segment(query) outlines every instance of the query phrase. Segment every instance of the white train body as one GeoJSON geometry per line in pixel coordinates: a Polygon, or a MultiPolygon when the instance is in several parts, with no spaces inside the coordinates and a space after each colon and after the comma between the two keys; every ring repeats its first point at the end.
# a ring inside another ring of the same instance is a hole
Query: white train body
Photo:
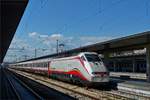
{"type": "Polygon", "coordinates": [[[49,69],[52,73],[52,75],[54,71],[55,74],[65,74],[70,75],[70,78],[75,79],[75,78],[91,82],[107,82],[109,81],[109,77],[108,72],[102,61],[102,60],[99,59],[97,54],[93,53],[81,53],[77,56],[69,57],[64,58],[54,59],[51,61],[49,69]],[[96,59],[100,61],[92,61],[93,59],[96,60],[96,59]],[[94,57],[95,57],[97,58],[92,58],[94,57]],[[91,58],[89,58],[90,56],[91,58]]]}
{"type": "Polygon", "coordinates": [[[25,70],[29,70],[33,72],[38,72],[48,74],[48,76],[59,79],[64,80],[66,80],[76,82],[80,82],[85,83],[83,82],[94,83],[105,83],[109,82],[109,73],[107,69],[100,58],[99,58],[98,54],[90,52],[84,52],[75,56],[59,58],[38,60],[33,61],[29,61],[16,64],[15,67],[15,68],[19,68],[25,70]]]}

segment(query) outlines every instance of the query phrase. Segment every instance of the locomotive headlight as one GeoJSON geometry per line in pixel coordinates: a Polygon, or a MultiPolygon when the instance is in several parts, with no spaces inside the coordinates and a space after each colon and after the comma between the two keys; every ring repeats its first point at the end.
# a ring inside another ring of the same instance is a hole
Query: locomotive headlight
{"type": "Polygon", "coordinates": [[[109,76],[109,72],[92,72],[93,75],[97,75],[102,77],[107,76],[109,76]]]}
{"type": "Polygon", "coordinates": [[[90,63],[90,66],[93,67],[95,65],[92,63],[90,63]]]}
{"type": "Polygon", "coordinates": [[[108,77],[110,73],[111,72],[107,72],[108,77]]]}

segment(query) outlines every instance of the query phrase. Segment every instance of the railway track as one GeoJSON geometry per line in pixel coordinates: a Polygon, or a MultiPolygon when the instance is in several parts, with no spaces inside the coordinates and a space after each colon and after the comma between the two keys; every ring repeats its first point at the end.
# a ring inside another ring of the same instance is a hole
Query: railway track
{"type": "MultiPolygon", "coordinates": [[[[116,90],[112,90],[110,91],[103,91],[103,94],[110,97],[111,98],[117,100],[115,99],[119,99],[120,100],[120,99],[125,100],[131,100],[129,99],[134,100],[150,100],[150,95],[149,97],[141,95],[139,95],[134,93],[128,92],[130,91],[116,90]]],[[[94,92],[100,93],[99,92],[101,91],[96,89],[90,89],[94,92]]]]}
{"type": "Polygon", "coordinates": [[[4,74],[7,78],[9,84],[11,85],[13,93],[16,97],[16,99],[21,100],[20,96],[17,91],[12,82],[8,77],[6,73],[4,72],[6,74],[4,74]]]}
{"type": "Polygon", "coordinates": [[[19,100],[45,100],[49,99],[56,100],[73,100],[75,99],[69,96],[64,94],[52,89],[42,85],[43,84],[39,84],[21,76],[21,77],[14,73],[8,70],[7,69],[7,74],[9,74],[11,76],[10,79],[11,77],[10,81],[14,81],[11,83],[16,82],[20,83],[18,84],[14,83],[13,85],[15,85],[14,87],[16,88],[18,93],[21,93],[19,94],[20,98],[19,100]],[[26,90],[21,89],[22,87],[26,89],[26,90]],[[21,88],[19,85],[19,84],[22,86],[21,88]]]}
{"type": "Polygon", "coordinates": [[[55,80],[51,79],[38,75],[27,73],[26,72],[18,71],[10,69],[12,71],[18,74],[28,78],[32,80],[34,80],[38,82],[54,89],[69,95],[75,98],[83,100],[81,99],[90,99],[101,100],[99,99],[106,100],[133,100],[131,99],[136,100],[150,100],[150,97],[148,97],[140,95],[135,94],[125,91],[114,90],[108,91],[104,90],[92,89],[94,88],[90,89],[86,89],[85,87],[82,87],[74,85],[67,83],[62,82],[55,80]]]}
{"type": "Polygon", "coordinates": [[[0,84],[0,91],[1,89],[0,93],[1,95],[0,96],[0,100],[6,99],[4,100],[9,99],[14,99],[19,100],[19,97],[15,89],[10,81],[6,75],[6,74],[2,68],[0,68],[0,81],[1,79],[0,84]]]}
{"type": "MultiPolygon", "coordinates": [[[[12,94],[15,95],[15,98],[11,98],[8,93],[8,96],[6,93],[5,96],[7,98],[2,98],[2,100],[4,99],[8,99],[21,100],[25,100],[30,99],[35,100],[39,99],[37,100],[41,99],[40,100],[44,99],[34,91],[24,83],[20,80],[14,75],[10,72],[4,69],[3,70],[4,76],[5,76],[8,82],[9,85],[10,83],[12,94]]],[[[6,88],[8,88],[7,86],[6,88]]]]}
{"type": "Polygon", "coordinates": [[[4,80],[4,79],[1,80],[1,82],[5,82],[5,83],[2,84],[0,88],[1,92],[0,90],[0,94],[2,93],[2,96],[0,95],[0,100],[50,100],[48,99],[53,100],[73,100],[75,99],[69,96],[52,89],[42,85],[43,84],[39,84],[32,81],[28,79],[24,79],[24,78],[18,76],[18,74],[16,74],[6,69],[5,70],[3,69],[2,73],[0,72],[1,73],[0,78],[6,78],[5,79],[5,81],[4,80]]]}

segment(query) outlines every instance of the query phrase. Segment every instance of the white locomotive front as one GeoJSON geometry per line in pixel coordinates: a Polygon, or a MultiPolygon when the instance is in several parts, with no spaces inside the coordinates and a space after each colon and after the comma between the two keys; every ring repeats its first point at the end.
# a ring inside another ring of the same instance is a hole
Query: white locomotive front
{"type": "Polygon", "coordinates": [[[103,62],[97,54],[93,53],[86,53],[82,54],[84,55],[86,60],[85,61],[87,68],[89,66],[90,69],[91,79],[90,81],[93,82],[108,82],[109,80],[109,73],[103,62]]]}
{"type": "Polygon", "coordinates": [[[98,55],[98,54],[90,52],[84,52],[82,53],[77,54],[79,55],[69,57],[59,58],[51,60],[49,68],[49,75],[56,78],[63,80],[70,80],[74,82],[78,82],[82,83],[86,82],[91,83],[104,83],[109,82],[109,73],[103,62],[98,55]]]}

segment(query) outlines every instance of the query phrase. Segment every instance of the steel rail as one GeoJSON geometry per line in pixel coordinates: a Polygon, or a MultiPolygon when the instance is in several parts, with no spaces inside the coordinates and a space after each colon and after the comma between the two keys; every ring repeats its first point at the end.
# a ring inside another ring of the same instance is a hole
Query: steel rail
{"type": "MultiPolygon", "coordinates": [[[[133,99],[133,98],[125,96],[126,95],[117,94],[116,92],[112,93],[114,92],[105,91],[101,91],[96,89],[92,89],[93,91],[90,90],[90,89],[86,91],[90,91],[92,93],[97,93],[97,96],[96,97],[92,96],[89,94],[83,93],[79,91],[75,91],[75,89],[71,89],[67,87],[57,84],[47,81],[46,81],[44,77],[42,78],[44,79],[38,78],[37,79],[38,75],[36,73],[36,77],[32,75],[27,75],[30,73],[26,74],[27,79],[28,78],[31,77],[37,80],[39,80],[45,82],[49,84],[51,84],[61,88],[66,89],[66,90],[71,91],[84,96],[97,100],[101,99],[99,98],[115,99],[117,99],[121,100],[119,99],[127,100],[131,99],[129,100],[133,99]]],[[[137,96],[141,97],[146,99],[144,100],[150,100],[150,98],[148,97],[143,96],[139,95],[137,96]]],[[[125,92],[121,91],[124,93],[129,94],[134,96],[135,95],[125,92]]],[[[14,72],[21,75],[21,74],[13,70],[13,72],[14,72]]],[[[40,77],[42,77],[41,75],[40,77]]]]}
{"type": "Polygon", "coordinates": [[[29,90],[32,94],[40,100],[44,100],[41,96],[34,91],[27,85],[13,74],[13,73],[10,72],[13,78],[17,81],[24,87],[29,90]]]}
{"type": "Polygon", "coordinates": [[[16,96],[18,100],[21,100],[20,96],[14,86],[12,82],[7,75],[5,71],[2,72],[6,75],[4,75],[8,81],[12,88],[14,93],[15,93],[16,96]]]}
{"type": "MultiPolygon", "coordinates": [[[[83,96],[85,96],[95,100],[99,100],[99,98],[95,97],[94,96],[88,95],[78,91],[78,92],[73,89],[71,89],[67,87],[65,87],[57,84],[52,83],[45,80],[45,79],[39,79],[39,78],[33,77],[33,75],[30,76],[30,75],[27,75],[27,74],[25,75],[28,79],[30,77],[34,78],[34,79],[42,81],[44,82],[61,88],[71,92],[70,91],[78,94],[83,96]]],[[[17,74],[21,75],[21,74],[15,72],[17,74]]],[[[14,72],[14,71],[13,71],[14,72]]]]}
{"type": "Polygon", "coordinates": [[[145,96],[140,94],[136,94],[129,91],[117,90],[119,91],[112,91],[108,93],[110,93],[114,92],[114,93],[122,95],[129,95],[131,97],[132,96],[134,98],[144,98],[146,100],[150,100],[150,96],[145,96]]]}

